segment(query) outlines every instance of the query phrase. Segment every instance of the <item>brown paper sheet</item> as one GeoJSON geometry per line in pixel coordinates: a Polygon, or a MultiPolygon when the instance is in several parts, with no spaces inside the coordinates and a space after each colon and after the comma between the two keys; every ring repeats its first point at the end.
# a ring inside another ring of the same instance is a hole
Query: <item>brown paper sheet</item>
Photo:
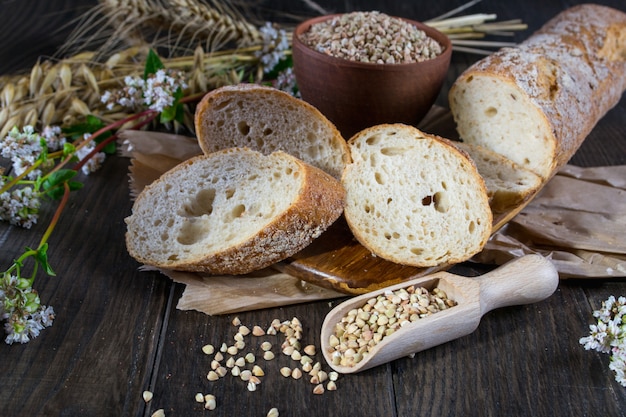
{"type": "Polygon", "coordinates": [[[481,253],[474,257],[474,261],[499,265],[515,257],[530,253],[538,253],[551,259],[558,270],[561,278],[610,278],[626,276],[626,166],[617,166],[584,168],[567,165],[550,181],[524,210],[491,238],[481,253]]]}
{"type": "MultiPolygon", "coordinates": [[[[498,265],[528,253],[538,253],[552,259],[562,278],[605,278],[626,276],[626,166],[583,168],[568,165],[563,168],[524,210],[491,238],[484,249],[473,261],[498,265]]],[[[319,287],[282,273],[269,269],[254,274],[242,276],[205,276],[193,273],[160,270],[165,275],[186,287],[177,305],[180,310],[195,310],[211,315],[225,314],[347,296],[341,293],[319,287]]],[[[125,131],[121,135],[121,155],[131,158],[130,175],[131,198],[136,197],[143,187],[180,162],[202,153],[195,138],[157,132],[125,131]]],[[[435,107],[419,127],[425,131],[452,138],[451,118],[448,111],[435,107]]]]}

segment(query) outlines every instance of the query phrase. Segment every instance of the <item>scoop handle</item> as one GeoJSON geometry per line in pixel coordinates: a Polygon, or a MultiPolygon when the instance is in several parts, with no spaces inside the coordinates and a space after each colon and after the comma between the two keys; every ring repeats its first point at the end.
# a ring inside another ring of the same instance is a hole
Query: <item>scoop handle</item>
{"type": "Polygon", "coordinates": [[[554,293],[558,285],[559,279],[558,272],[551,261],[540,255],[532,254],[517,258],[490,272],[476,278],[480,286],[480,295],[481,315],[494,309],[502,307],[534,303],[547,298],[554,293]]]}

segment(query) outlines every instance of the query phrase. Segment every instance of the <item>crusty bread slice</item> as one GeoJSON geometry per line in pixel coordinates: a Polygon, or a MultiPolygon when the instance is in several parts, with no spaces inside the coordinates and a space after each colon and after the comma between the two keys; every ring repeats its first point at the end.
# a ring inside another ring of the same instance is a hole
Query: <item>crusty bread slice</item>
{"type": "Polygon", "coordinates": [[[510,160],[502,155],[480,146],[455,141],[455,145],[470,155],[485,183],[490,200],[492,211],[496,213],[501,213],[520,205],[533,195],[542,185],[542,178],[531,171],[510,160]]]}
{"type": "Polygon", "coordinates": [[[480,251],[490,236],[492,224],[492,215],[484,182],[471,159],[448,140],[423,133],[414,127],[400,124],[373,126],[358,133],[348,141],[353,161],[345,170],[342,179],[346,192],[345,217],[356,239],[375,255],[396,263],[420,267],[427,267],[464,261],[480,251]]]}
{"type": "Polygon", "coordinates": [[[465,71],[453,84],[449,93],[450,108],[456,122],[458,132],[463,141],[483,146],[501,154],[548,180],[571,158],[595,125],[620,99],[626,88],[626,13],[602,5],[584,4],[567,9],[545,24],[542,28],[516,47],[502,49],[478,61],[465,71]]]}
{"type": "Polygon", "coordinates": [[[143,190],[134,203],[131,215],[125,219],[127,225],[126,242],[129,253],[139,262],[165,269],[209,272],[213,274],[243,274],[266,267],[295,253],[305,247],[341,215],[344,203],[344,192],[340,181],[286,153],[278,151],[269,155],[242,148],[233,148],[195,157],[173,168],[143,190]]]}
{"type": "Polygon", "coordinates": [[[253,84],[240,84],[216,89],[206,94],[198,105],[195,115],[195,127],[199,145],[205,154],[232,147],[247,147],[267,154],[277,150],[281,150],[323,170],[338,179],[350,158],[346,142],[334,125],[313,106],[282,91],[270,87],[253,84]]]}

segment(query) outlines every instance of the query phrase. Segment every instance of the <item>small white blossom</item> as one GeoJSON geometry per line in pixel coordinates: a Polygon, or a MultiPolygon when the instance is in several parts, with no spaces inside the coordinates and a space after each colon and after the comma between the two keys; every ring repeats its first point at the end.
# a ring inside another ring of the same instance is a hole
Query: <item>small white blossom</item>
{"type": "Polygon", "coordinates": [[[270,72],[281,60],[284,56],[284,51],[289,50],[289,40],[286,31],[282,29],[277,29],[274,25],[267,21],[259,30],[263,38],[262,50],[255,52],[255,56],[259,58],[265,73],[270,72]]]}
{"type": "MultiPolygon", "coordinates": [[[[11,160],[15,176],[21,175],[34,164],[34,163],[40,156],[43,151],[41,143],[42,137],[34,132],[33,126],[25,126],[21,131],[16,127],[10,130],[8,134],[0,142],[1,156],[11,160]]],[[[42,174],[40,169],[35,169],[28,173],[27,178],[33,180],[42,174]]]]}
{"type": "Polygon", "coordinates": [[[586,350],[595,350],[604,353],[611,353],[609,368],[615,372],[615,378],[617,382],[626,387],[626,324],[622,319],[626,311],[626,297],[620,297],[616,300],[614,296],[610,296],[607,300],[603,302],[601,308],[593,312],[593,317],[597,318],[597,324],[593,324],[589,326],[590,331],[588,336],[579,339],[579,343],[583,345],[586,350]]]}
{"type": "MultiPolygon", "coordinates": [[[[100,168],[106,157],[106,154],[102,152],[98,152],[90,158],[82,167],[81,170],[85,175],[89,175],[90,173],[94,172],[100,168]]],[[[96,145],[92,140],[91,142],[76,151],[76,156],[81,160],[94,150],[96,145]]],[[[85,134],[84,137],[85,140],[89,140],[92,134],[85,134]]]]}
{"type": "Polygon", "coordinates": [[[126,108],[137,110],[146,108],[160,112],[174,104],[174,95],[178,89],[185,90],[188,86],[184,79],[184,73],[177,71],[160,69],[155,74],[151,74],[146,80],[138,76],[126,76],[124,80],[125,85],[121,90],[113,91],[106,91],[101,97],[101,102],[105,103],[108,109],[112,109],[116,104],[126,108]]]}
{"type": "Polygon", "coordinates": [[[5,273],[0,276],[0,320],[5,321],[4,326],[6,336],[5,341],[7,344],[20,343],[26,343],[33,338],[37,337],[43,329],[52,325],[54,318],[54,311],[52,307],[39,305],[39,300],[36,296],[36,310],[31,313],[27,312],[23,304],[23,300],[33,293],[32,288],[17,287],[18,280],[17,276],[5,273]]]}
{"type": "Polygon", "coordinates": [[[297,87],[295,75],[292,67],[289,67],[279,73],[276,78],[273,82],[273,87],[278,89],[289,93],[298,98],[302,97],[297,87]]]}
{"type": "Polygon", "coordinates": [[[11,224],[23,227],[28,229],[37,222],[39,211],[41,204],[40,200],[37,194],[33,191],[32,187],[23,187],[4,192],[0,196],[0,220],[8,221],[11,224]]]}
{"type": "Polygon", "coordinates": [[[41,133],[41,137],[43,137],[47,145],[49,151],[57,151],[62,149],[66,142],[66,138],[62,134],[61,128],[58,126],[46,126],[41,133]]]}

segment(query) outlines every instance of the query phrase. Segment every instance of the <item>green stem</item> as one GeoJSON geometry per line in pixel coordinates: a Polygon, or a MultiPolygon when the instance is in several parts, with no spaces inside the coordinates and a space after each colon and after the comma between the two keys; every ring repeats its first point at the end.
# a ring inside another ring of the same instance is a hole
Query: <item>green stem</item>
{"type": "MultiPolygon", "coordinates": [[[[98,130],[92,134],[89,138],[84,140],[76,146],[76,150],[80,149],[102,134],[108,131],[119,127],[131,121],[136,120],[142,118],[146,116],[150,116],[154,119],[156,112],[153,110],[145,110],[145,111],[135,114],[126,118],[110,124],[98,130]]],[[[64,160],[59,163],[52,171],[53,172],[59,170],[72,160],[73,155],[70,155],[64,160]]],[[[88,155],[89,159],[92,155],[92,152],[88,155]]],[[[87,157],[82,159],[88,159],[87,157]]]]}
{"type": "Polygon", "coordinates": [[[9,189],[17,184],[25,177],[36,168],[43,162],[41,159],[38,159],[21,174],[12,180],[7,183],[1,188],[0,189],[0,194],[1,194],[9,190],[9,189]]]}
{"type": "MultiPolygon", "coordinates": [[[[80,161],[75,165],[73,169],[77,171],[81,169],[83,165],[97,153],[101,151],[107,145],[118,138],[118,133],[112,135],[112,136],[101,142],[88,154],[80,161]]],[[[145,119],[130,127],[130,130],[136,130],[149,123],[157,117],[158,112],[151,110],[147,111],[141,113],[145,115],[150,116],[145,119]]],[[[90,139],[111,129],[109,126],[108,126],[93,134],[90,139]],[[100,132],[105,128],[104,132],[100,132]]],[[[125,123],[126,122],[137,119],[136,117],[123,119],[125,123]]]]}
{"type": "Polygon", "coordinates": [[[23,265],[24,261],[28,258],[35,255],[37,252],[36,250],[28,249],[16,260],[14,262],[3,274],[6,274],[7,278],[15,269],[20,270],[20,266],[23,265]]]}
{"type": "Polygon", "coordinates": [[[62,198],[57,208],[53,217],[40,241],[38,248],[39,249],[45,244],[53,231],[68,200],[69,198],[70,188],[66,181],[63,185],[64,185],[64,193],[62,198]]]}

